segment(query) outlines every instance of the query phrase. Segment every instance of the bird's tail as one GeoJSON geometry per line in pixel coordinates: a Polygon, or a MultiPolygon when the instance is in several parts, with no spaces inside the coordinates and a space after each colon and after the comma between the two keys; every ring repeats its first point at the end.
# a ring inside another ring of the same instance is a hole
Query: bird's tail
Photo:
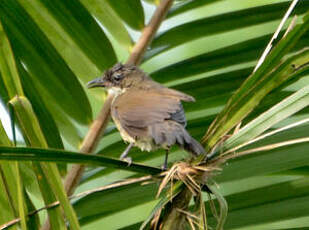
{"type": "MultiPolygon", "coordinates": [[[[205,151],[201,144],[188,134],[190,136],[190,140],[186,142],[185,143],[183,146],[184,149],[194,155],[198,155],[206,153],[205,152],[205,151]]],[[[186,129],[185,131],[187,132],[186,129]]]]}
{"type": "Polygon", "coordinates": [[[163,123],[159,125],[157,124],[151,128],[151,135],[156,145],[164,145],[171,146],[175,144],[179,145],[181,147],[193,155],[199,155],[205,153],[205,151],[201,144],[198,142],[192,137],[190,135],[182,125],[174,121],[170,120],[163,123]]]}

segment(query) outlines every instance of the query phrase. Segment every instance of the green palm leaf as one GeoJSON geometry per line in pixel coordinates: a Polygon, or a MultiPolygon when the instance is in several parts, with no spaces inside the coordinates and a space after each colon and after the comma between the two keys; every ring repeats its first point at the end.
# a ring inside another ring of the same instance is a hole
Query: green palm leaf
{"type": "MultiPolygon", "coordinates": [[[[107,94],[100,90],[89,91],[84,89],[84,84],[118,61],[125,62],[141,32],[145,28],[156,7],[165,0],[140,1],[78,0],[71,1],[25,0],[3,0],[0,6],[0,20],[2,27],[0,33],[0,96],[4,106],[8,110],[6,103],[11,102],[14,106],[17,124],[16,131],[24,137],[17,139],[18,147],[12,147],[10,139],[6,133],[8,120],[1,120],[4,127],[0,126],[0,207],[7,207],[5,214],[0,213],[0,226],[14,219],[25,229],[39,229],[38,217],[46,230],[45,215],[28,215],[30,211],[56,202],[47,212],[53,229],[68,229],[63,216],[64,212],[71,229],[78,229],[79,224],[83,230],[102,229],[139,229],[145,220],[149,221],[156,211],[168,203],[169,198],[162,193],[160,199],[155,198],[160,180],[159,175],[165,152],[160,150],[147,154],[134,147],[130,155],[134,162],[130,165],[117,159],[126,146],[113,124],[109,123],[94,155],[79,153],[78,148],[88,131],[88,126],[103,105],[107,94]],[[88,166],[70,203],[66,197],[58,170],[63,173],[77,163],[88,166]]],[[[222,165],[222,172],[213,178],[219,185],[218,191],[226,199],[229,209],[225,229],[305,229],[309,228],[308,202],[308,134],[308,48],[308,0],[299,0],[291,15],[298,15],[294,26],[287,27],[292,17],[288,21],[273,44],[274,48],[257,71],[252,75],[253,69],[284,14],[292,1],[263,0],[254,2],[238,0],[221,0],[199,1],[183,0],[173,4],[147,51],[141,67],[157,81],[169,87],[182,91],[195,97],[197,103],[184,103],[188,123],[187,130],[197,139],[201,139],[209,128],[208,134],[203,139],[208,147],[233,159],[222,165]],[[238,154],[245,154],[242,158],[232,158],[238,154]],[[240,128],[232,131],[241,122],[240,128]],[[233,136],[226,140],[226,134],[233,136]]],[[[188,158],[188,154],[175,146],[169,156],[169,165],[188,158]]],[[[208,225],[215,227],[217,223],[211,212],[207,195],[203,194],[208,225]]],[[[19,229],[18,224],[12,224],[11,229],[19,229]]]]}

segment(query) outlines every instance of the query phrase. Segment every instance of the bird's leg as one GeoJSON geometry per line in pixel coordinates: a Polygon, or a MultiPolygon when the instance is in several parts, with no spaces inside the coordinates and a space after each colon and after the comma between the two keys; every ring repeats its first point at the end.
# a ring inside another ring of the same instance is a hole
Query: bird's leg
{"type": "Polygon", "coordinates": [[[166,149],[165,157],[164,164],[162,166],[162,170],[165,170],[163,171],[167,170],[168,166],[168,159],[169,149],[166,149]]]}
{"type": "Polygon", "coordinates": [[[128,162],[129,166],[132,162],[132,158],[131,157],[127,157],[128,154],[130,150],[133,146],[133,143],[130,143],[122,154],[121,153],[120,160],[124,160],[128,162]]]}

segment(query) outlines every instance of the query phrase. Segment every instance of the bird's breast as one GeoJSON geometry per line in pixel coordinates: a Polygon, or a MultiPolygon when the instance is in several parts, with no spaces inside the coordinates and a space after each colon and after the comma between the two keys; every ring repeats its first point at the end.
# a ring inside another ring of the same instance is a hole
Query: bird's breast
{"type": "Polygon", "coordinates": [[[156,149],[157,148],[154,144],[151,138],[146,138],[148,137],[142,138],[134,139],[134,137],[130,136],[122,126],[120,122],[116,119],[113,118],[115,124],[122,138],[125,142],[134,143],[134,147],[135,146],[139,148],[143,151],[151,151],[156,149]]]}
{"type": "Polygon", "coordinates": [[[135,139],[127,133],[125,129],[123,128],[121,124],[116,118],[112,116],[114,122],[117,128],[118,129],[123,140],[130,143],[134,143],[135,141],[135,139]]]}

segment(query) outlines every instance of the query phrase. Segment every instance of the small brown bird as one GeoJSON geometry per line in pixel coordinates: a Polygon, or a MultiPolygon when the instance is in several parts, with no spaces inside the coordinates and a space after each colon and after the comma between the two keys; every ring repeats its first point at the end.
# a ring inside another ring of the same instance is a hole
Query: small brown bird
{"type": "Polygon", "coordinates": [[[180,101],[193,102],[194,98],[181,92],[166,87],[152,80],[149,76],[136,66],[118,63],[113,67],[105,72],[102,77],[97,78],[87,83],[88,88],[103,87],[115,95],[111,107],[111,115],[124,141],[130,143],[119,159],[124,159],[131,161],[127,156],[132,146],[138,147],[142,150],[150,151],[160,148],[166,149],[166,154],[163,168],[167,169],[167,161],[169,149],[172,145],[176,144],[192,154],[197,155],[204,153],[203,147],[194,139],[190,135],[185,129],[186,121],[184,110],[180,101]]]}

